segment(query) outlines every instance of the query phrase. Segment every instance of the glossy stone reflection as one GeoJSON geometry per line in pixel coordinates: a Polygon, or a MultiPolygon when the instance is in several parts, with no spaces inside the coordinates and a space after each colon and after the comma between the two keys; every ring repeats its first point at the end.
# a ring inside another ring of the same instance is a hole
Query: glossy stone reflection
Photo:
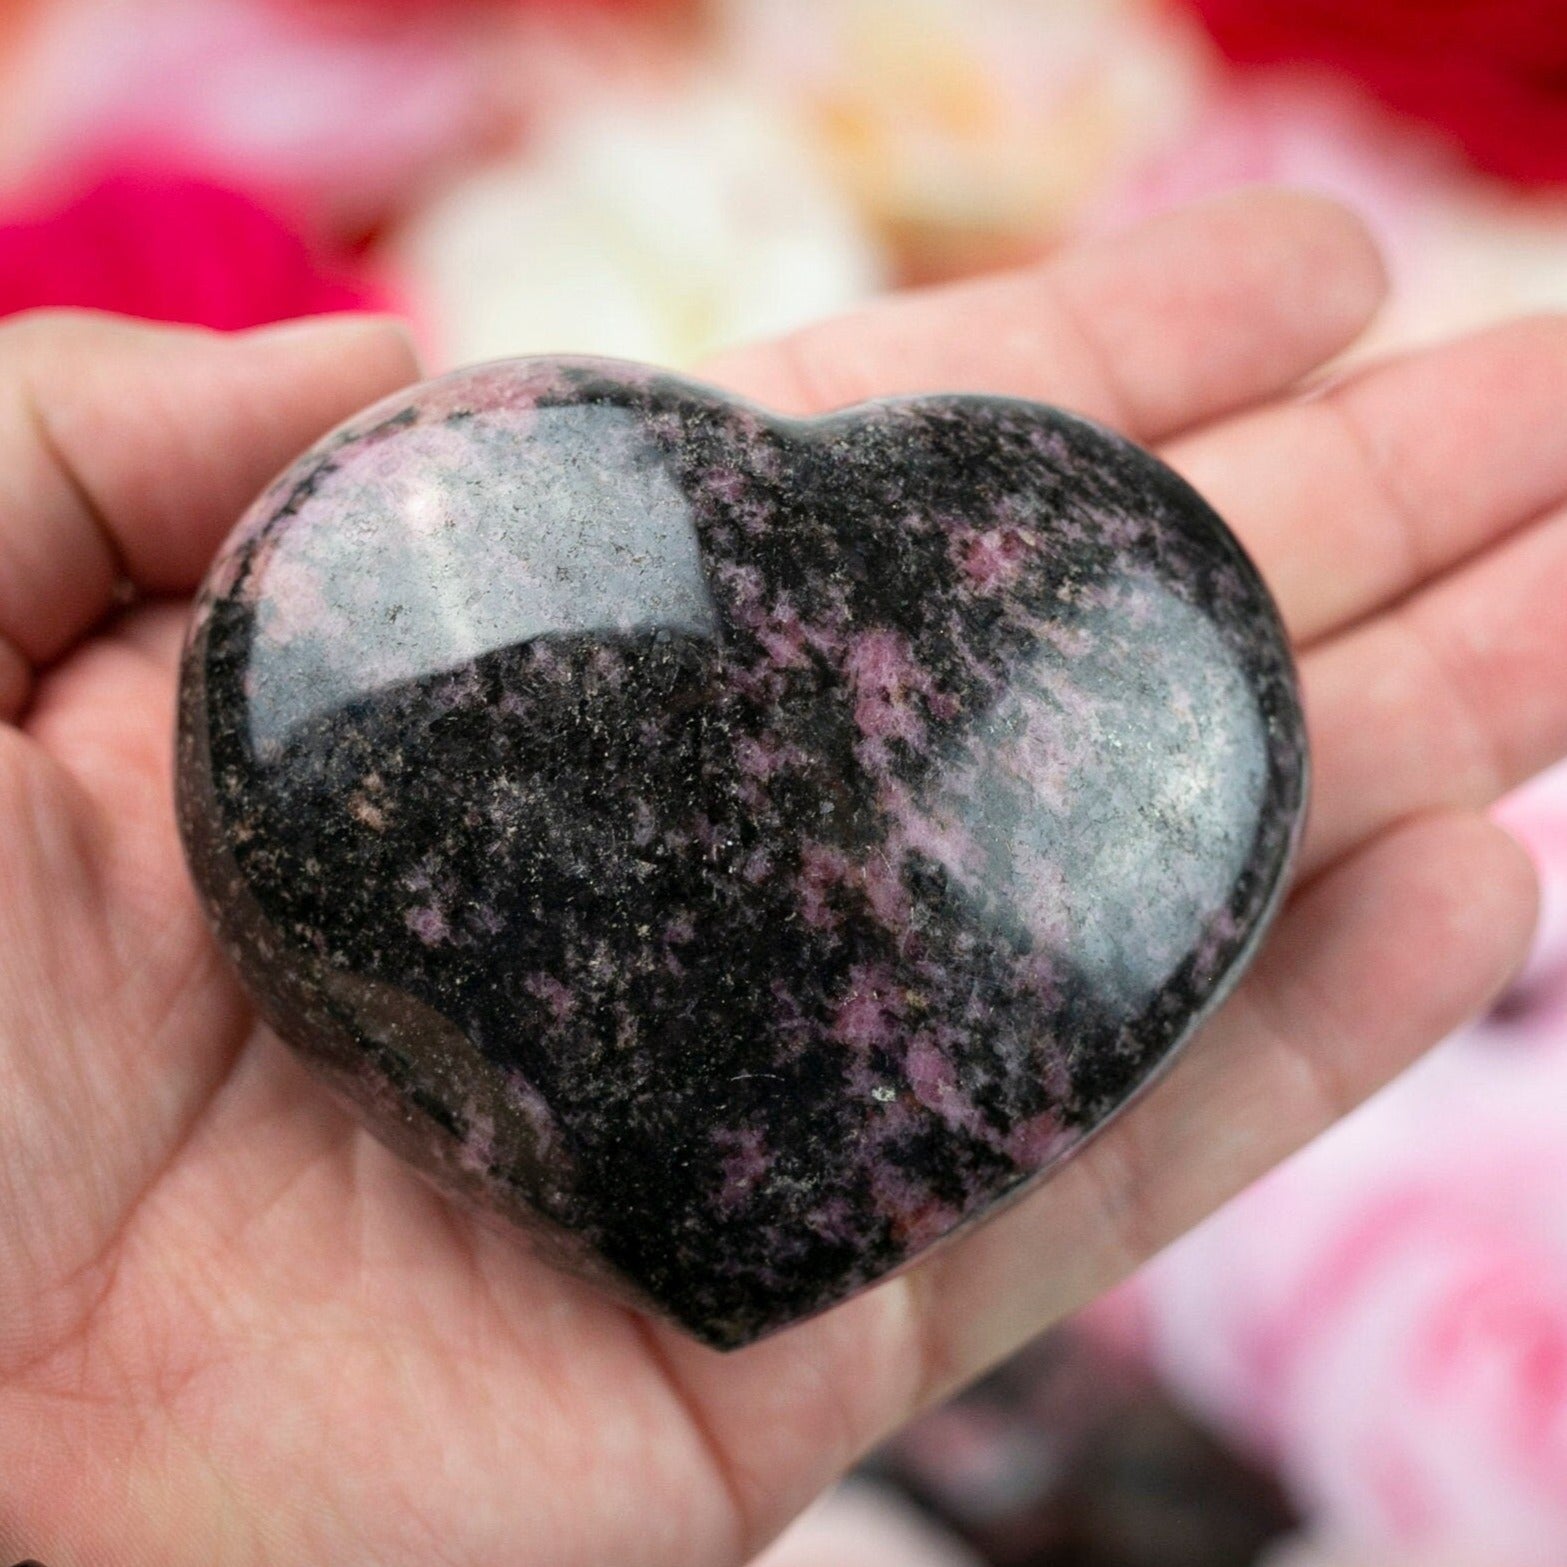
{"type": "Polygon", "coordinates": [[[389,1142],[447,1188],[527,1227],[545,1253],[718,1345],[737,1345],[841,1299],[1017,1192],[1075,1147],[1145,1083],[1234,980],[1279,893],[1304,802],[1304,744],[1292,673],[1275,614],[1251,566],[1201,499],[1147,455],[1097,428],[1032,403],[958,396],[892,401],[806,424],[776,419],[684,382],[601,361],[525,361],[462,373],[394,398],[322,443],[260,499],[214,566],[188,646],[182,686],[181,821],[195,874],[223,940],[270,1019],[389,1142]]]}

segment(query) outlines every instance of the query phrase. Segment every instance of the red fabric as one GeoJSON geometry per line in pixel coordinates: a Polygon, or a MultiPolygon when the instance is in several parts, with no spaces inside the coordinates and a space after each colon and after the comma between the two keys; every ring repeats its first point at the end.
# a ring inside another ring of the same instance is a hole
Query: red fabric
{"type": "Polygon", "coordinates": [[[1478,167],[1531,185],[1567,182],[1567,0],[1187,0],[1229,58],[1245,64],[1309,63],[1324,66],[1357,79],[1389,107],[1427,122],[1450,136],[1478,167]]]}
{"type": "Polygon", "coordinates": [[[384,308],[389,302],[382,291],[315,256],[305,241],[264,207],[241,193],[177,173],[121,173],[106,176],[55,211],[0,226],[0,315],[40,306],[92,307],[144,318],[238,329],[304,315],[362,308],[384,308]]]}

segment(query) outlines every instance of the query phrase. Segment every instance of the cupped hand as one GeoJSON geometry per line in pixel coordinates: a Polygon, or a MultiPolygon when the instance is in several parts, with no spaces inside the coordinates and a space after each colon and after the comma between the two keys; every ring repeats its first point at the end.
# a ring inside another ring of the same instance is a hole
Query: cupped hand
{"type": "Polygon", "coordinates": [[[737,1567],[874,1440],[1100,1291],[1363,1098],[1494,994],[1522,958],[1533,918],[1533,878],[1522,852],[1479,812],[1567,747],[1567,322],[1522,321],[1303,390],[1300,381],[1362,330],[1384,285],[1361,226],[1319,198],[1256,191],[1191,209],[1016,274],[891,300],[711,366],[712,377],[791,412],[914,390],[992,390],[1063,403],[1157,446],[1228,517],[1274,589],[1299,650],[1315,763],[1315,797],[1294,891],[1249,977],[1162,1083],[1030,1198],[993,1223],[836,1311],[730,1357],[708,1351],[551,1272],[435,1195],[339,1110],[254,1017],[207,935],[182,863],[169,803],[173,677],[188,595],[233,518],[272,473],[326,427],[417,374],[404,340],[389,323],[351,318],[232,339],[69,314],[27,317],[0,328],[0,1363],[0,1558],[40,1557],[54,1567],[293,1567],[737,1567]]]}

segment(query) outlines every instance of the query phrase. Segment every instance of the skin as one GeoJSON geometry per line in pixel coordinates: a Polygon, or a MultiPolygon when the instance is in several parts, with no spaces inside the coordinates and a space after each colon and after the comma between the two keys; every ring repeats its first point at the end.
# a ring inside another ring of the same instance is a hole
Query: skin
{"type": "Polygon", "coordinates": [[[254,1018],[207,936],[180,858],[169,805],[173,672],[189,594],[222,534],[265,479],[326,427],[417,374],[405,340],[390,323],[357,319],[231,339],[76,315],[35,315],[0,327],[0,1086],[0,1558],[35,1555],[55,1567],[235,1567],[315,1561],[388,1567],[730,1567],[744,1561],[876,1439],[1099,1292],[1372,1092],[1497,992],[1523,958],[1534,915],[1534,879],[1523,852],[1479,812],[1567,748],[1567,321],[1518,322],[1303,390],[1300,382],[1357,336],[1384,292],[1382,268],[1360,224],[1320,198],[1257,190],[1193,208],[1014,275],[904,297],[721,360],[711,376],[793,412],[913,390],[972,389],[1036,396],[1082,410],[1158,448],[1226,514],[1272,584],[1299,645],[1318,779],[1298,883],[1251,975],[1164,1081],[1041,1191],[984,1229],[841,1309],[734,1356],[720,1356],[625,1312],[452,1209],[354,1126],[254,1018]]]}

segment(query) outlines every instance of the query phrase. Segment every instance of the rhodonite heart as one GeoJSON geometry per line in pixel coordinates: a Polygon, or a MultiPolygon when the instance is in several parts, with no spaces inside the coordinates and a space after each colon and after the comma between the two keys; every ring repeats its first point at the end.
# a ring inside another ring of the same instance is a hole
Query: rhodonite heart
{"type": "Polygon", "coordinates": [[[1032,402],[958,395],[885,401],[810,422],[784,420],[664,374],[606,362],[531,360],[471,369],[396,396],[322,442],[261,497],[218,557],[198,605],[182,672],[180,810],[193,872],[222,939],[270,1020],[393,1146],[445,1187],[527,1227],[546,1254],[719,1346],[736,1346],[840,1300],[1018,1192],[1073,1150],[1146,1083],[1236,979],[1280,893],[1304,804],[1305,746],[1292,666],[1276,613],[1252,565],[1206,503],[1156,459],[1098,427],[1032,402]]]}

